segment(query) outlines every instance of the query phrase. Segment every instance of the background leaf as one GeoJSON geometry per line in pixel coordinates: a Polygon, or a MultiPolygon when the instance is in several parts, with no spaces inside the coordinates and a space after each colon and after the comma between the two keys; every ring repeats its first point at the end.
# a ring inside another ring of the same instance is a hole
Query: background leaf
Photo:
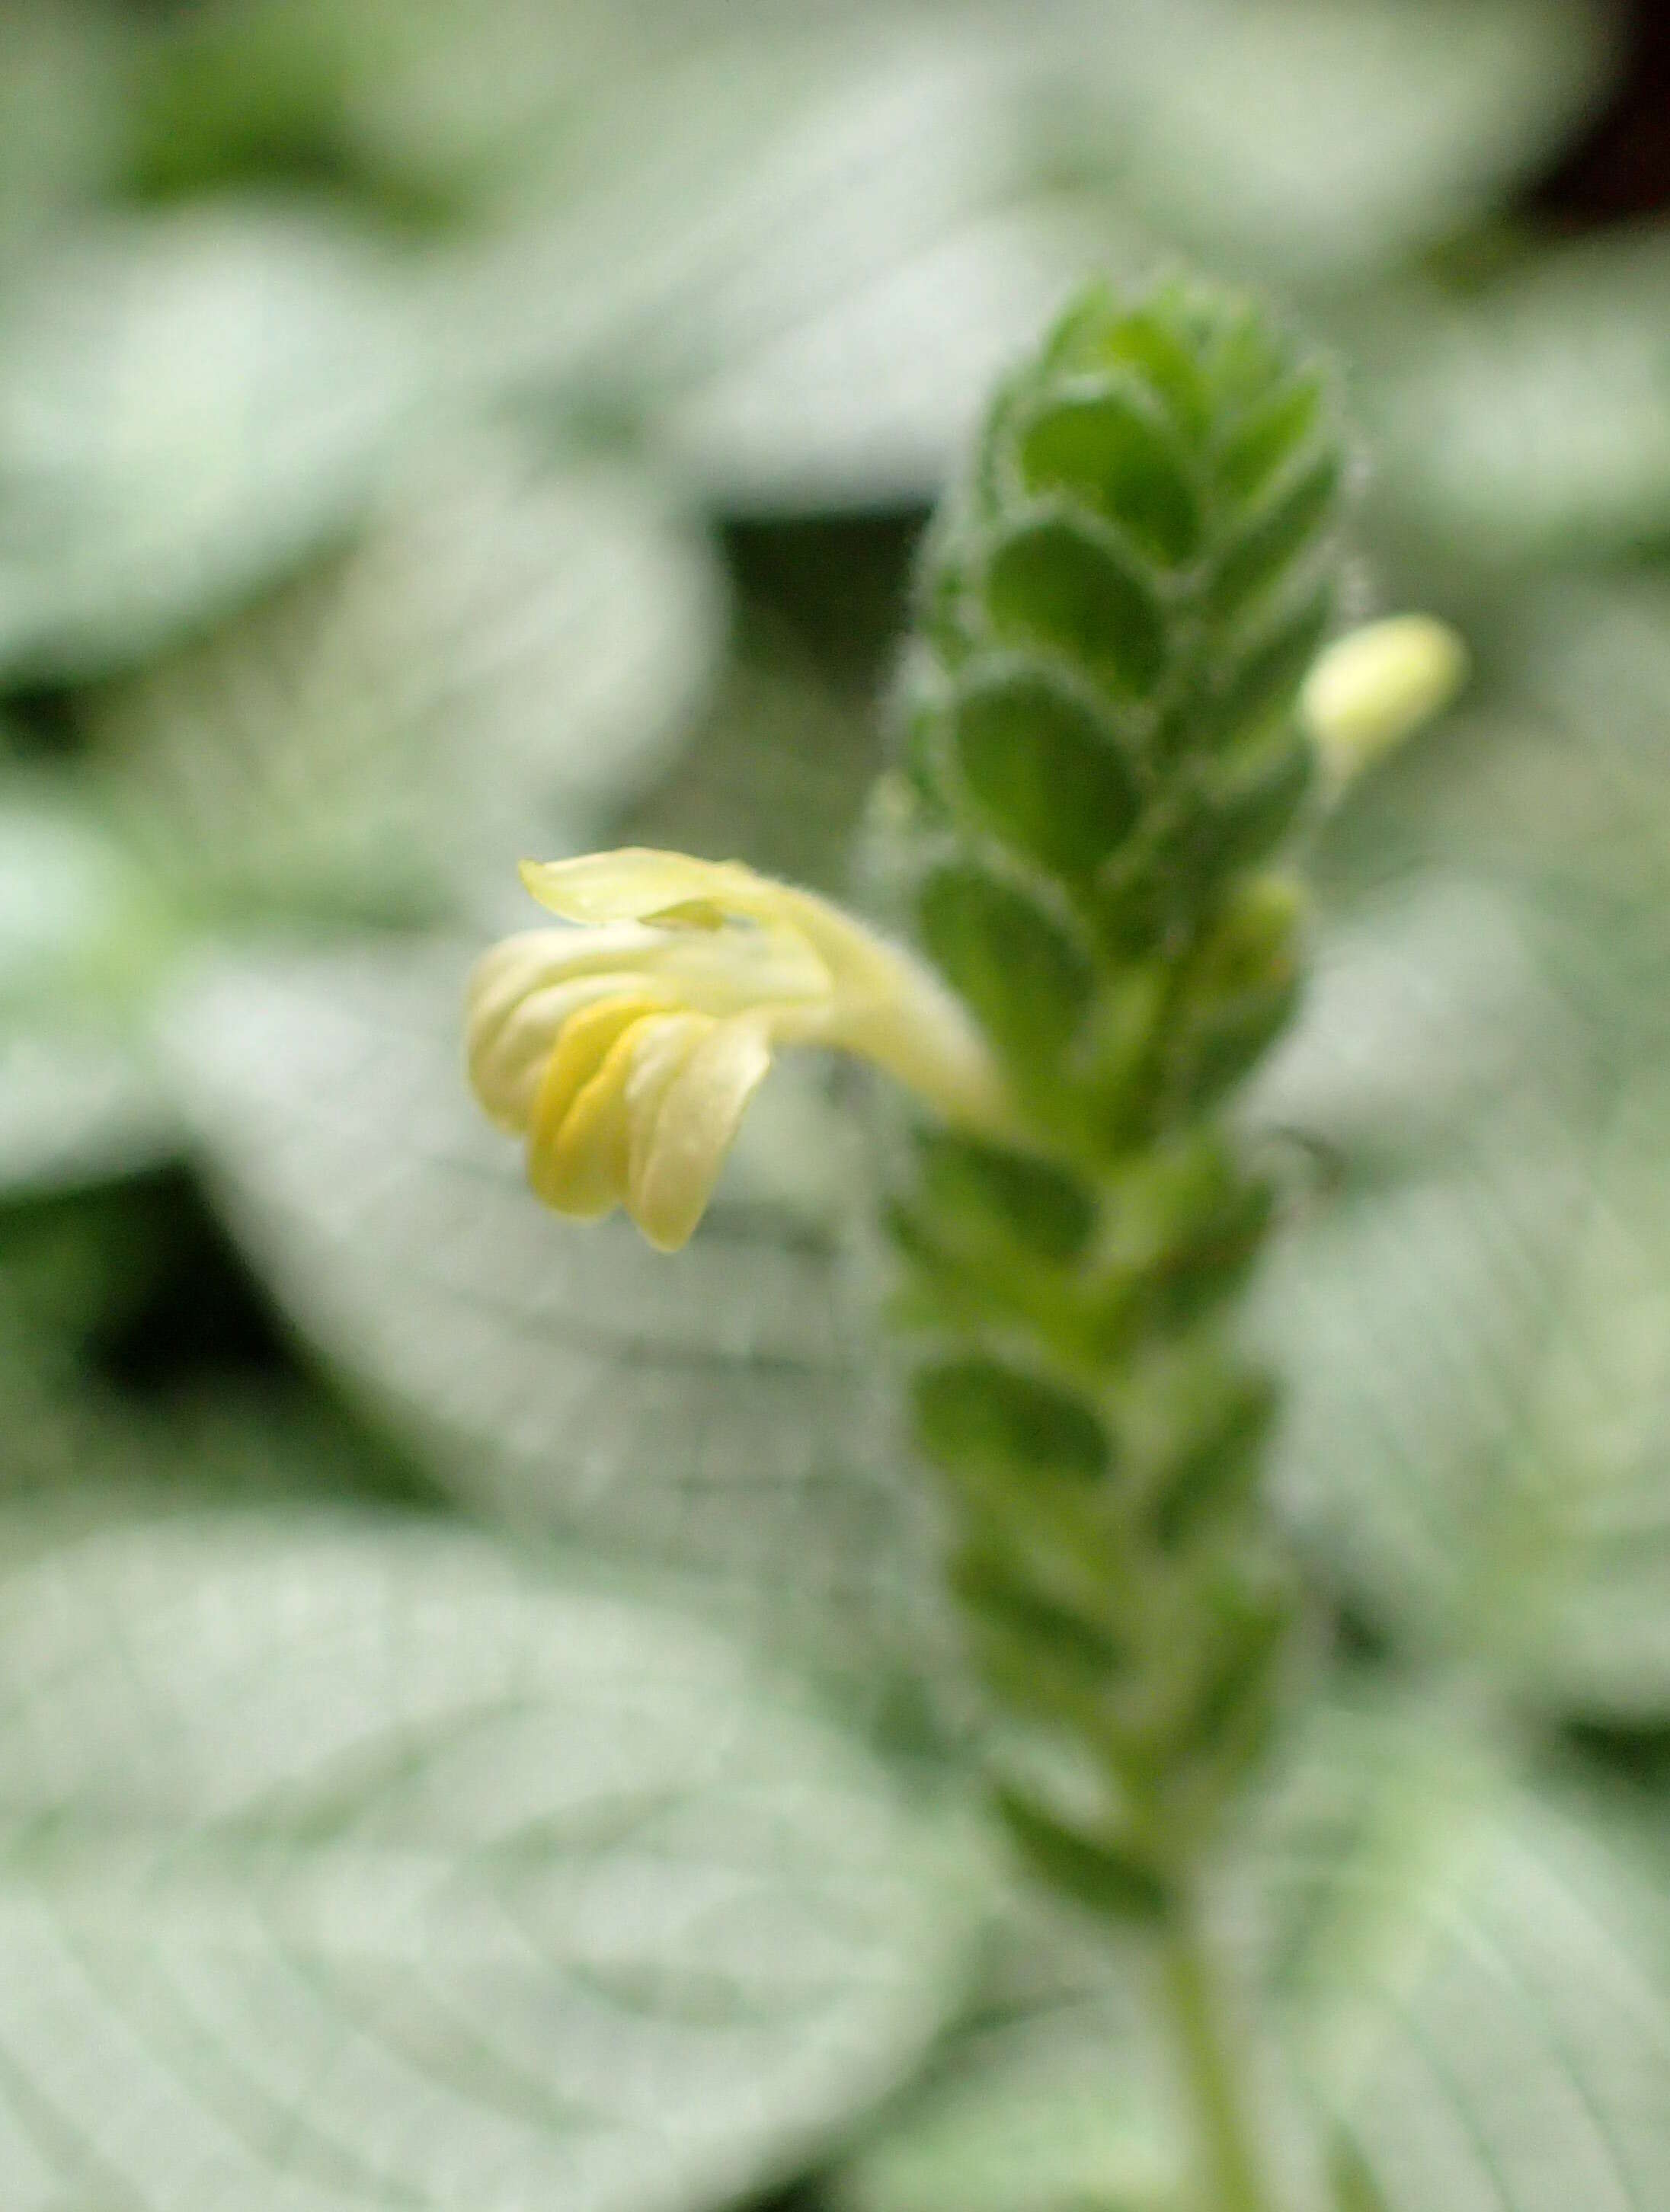
{"type": "Polygon", "coordinates": [[[91,716],[95,763],[122,822],[161,873],[220,916],[288,907],[376,918],[467,908],[490,921],[527,919],[515,861],[596,840],[605,817],[647,782],[686,724],[714,672],[723,628],[724,589],[705,540],[635,473],[597,465],[549,468],[523,445],[477,440],[391,492],[378,520],[354,547],[190,648],[101,693],[91,716]]]}
{"type": "Polygon", "coordinates": [[[1576,2203],[1624,2209],[1661,2197],[1670,2165],[1670,1930],[1658,1869],[1630,1838],[1616,1796],[1581,1775],[1547,1773],[1527,1784],[1508,1776],[1487,1720],[1482,1737],[1438,1698],[1399,1711],[1327,1716],[1312,1735],[1310,1759],[1287,1806],[1289,1869],[1307,1895],[1313,1917],[1284,1968],[1313,2080],[1388,2212],[1466,2212],[1474,2205],[1515,2212],[1576,2203]]]}
{"type": "MultiPolygon", "coordinates": [[[[842,1141],[832,1126],[795,1128],[782,1164],[763,1099],[702,1237],[671,1261],[652,1251],[624,1221],[583,1226],[553,1219],[527,1192],[517,1150],[485,1125],[463,1085],[456,1020],[466,962],[450,951],[378,952],[368,947],[307,958],[227,962],[180,1001],[168,1034],[179,1093],[227,1218],[296,1323],[319,1351],[390,1413],[444,1483],[515,1524],[581,1532],[596,1547],[670,1559],[717,1577],[743,1610],[767,1610],[815,1635],[838,1618],[869,1635],[845,1661],[881,1675],[905,1605],[922,1601],[920,1530],[899,1479],[879,1394],[862,1372],[818,1152],[842,1141]]],[[[777,1110],[801,1103],[791,1084],[777,1110]]]]}
{"type": "Polygon", "coordinates": [[[153,26],[143,49],[131,102],[133,182],[143,195],[169,198],[273,179],[349,184],[400,223],[419,229],[446,225],[510,188],[548,136],[560,137],[600,71],[636,43],[631,33],[577,1],[558,20],[532,0],[495,0],[476,8],[455,0],[416,0],[397,10],[320,0],[213,0],[153,26]]]}
{"type": "Polygon", "coordinates": [[[1662,541],[1670,520],[1670,368],[1661,339],[1670,301],[1670,250],[1659,234],[1647,229],[1582,240],[1508,270],[1472,300],[1441,305],[1366,333],[1375,368],[1366,380],[1368,410],[1388,501],[1450,549],[1493,564],[1569,557],[1662,541]]]}
{"type": "MultiPolygon", "coordinates": [[[[1622,2209],[1658,2201],[1670,2159],[1670,1936],[1660,1860],[1641,1840],[1663,1808],[1567,1763],[1517,1777],[1499,1722],[1431,1690],[1417,1699],[1357,1685],[1316,1704],[1294,1732],[1222,1878],[1221,1918],[1248,1978],[1262,1984],[1289,2057],[1260,2079],[1261,2124],[1283,2158],[1295,2069],[1314,2127],[1336,2130],[1335,2160],[1356,2174],[1357,2198],[1389,2212],[1536,2212],[1577,2203],[1622,2209]]],[[[861,2212],[993,2212],[1106,2203],[1119,2211],[1175,2203],[1178,2139],[1166,2071],[1132,2004],[1143,1961],[1097,1942],[1045,1939],[1017,1909],[1006,2004],[972,2021],[843,2175],[836,2202],[861,2212]]]]}
{"type": "Polygon", "coordinates": [[[889,2083],[941,2016],[979,1887],[865,1762],[789,1692],[662,1600],[513,1565],[479,1540],[433,1525],[326,1514],[113,1515],[54,1545],[15,1506],[0,1605],[0,1659],[9,1686],[0,1802],[1,2165],[19,2212],[76,2202],[165,2201],[186,2212],[237,2199],[317,2212],[358,2207],[696,2206],[767,2180],[889,2083]]]}
{"type": "Polygon", "coordinates": [[[543,192],[528,190],[501,228],[472,248],[456,271],[468,307],[455,356],[462,372],[512,389],[551,391],[608,421],[640,420],[895,267],[1024,179],[1022,149],[1003,84],[1012,40],[959,9],[928,15],[861,10],[752,12],[718,36],[673,45],[656,66],[597,88],[543,192]]]}
{"type": "Polygon", "coordinates": [[[44,250],[0,307],[0,665],[32,677],[83,675],[141,655],[212,607],[224,608],[347,526],[375,488],[411,422],[425,382],[405,289],[387,253],[338,217],[290,208],[224,205],[103,222],[44,250]]]}
{"type": "Polygon", "coordinates": [[[17,769],[0,775],[0,1188],[40,1188],[150,1165],[173,1148],[175,1121],[146,1054],[132,1002],[163,970],[176,945],[176,923],[165,899],[70,787],[49,774],[17,769]]]}
{"type": "Polygon", "coordinates": [[[1293,1383],[1284,1476],[1302,1524],[1380,1624],[1416,1645],[1466,1653],[1536,1700],[1595,1713],[1657,1715],[1670,1698],[1670,1468],[1665,1455],[1663,1144],[1670,1103],[1664,1081],[1664,739],[1659,708],[1670,635],[1660,594],[1539,601],[1516,704],[1433,741],[1448,752],[1392,774],[1343,831],[1344,884],[1353,852],[1393,879],[1356,896],[1301,1031],[1252,1109],[1321,1143],[1325,1168],[1259,1293],[1265,1330],[1293,1383]]]}
{"type": "Polygon", "coordinates": [[[732,513],[828,512],[930,498],[971,429],[990,389],[1036,331],[1055,315],[1087,267],[1112,268],[1134,281],[1153,265],[1161,251],[1147,234],[1089,195],[1037,193],[990,212],[982,209],[758,344],[673,399],[656,422],[657,436],[679,469],[732,513]]]}
{"type": "Polygon", "coordinates": [[[743,511],[798,512],[933,495],[990,381],[1091,266],[1133,281],[1182,248],[1242,273],[1252,264],[1312,287],[1346,284],[1472,220],[1597,98],[1612,56],[1605,17],[1574,0],[1278,1],[1251,9],[1206,0],[1167,8],[1050,0],[1017,25],[975,8],[750,13],[734,30],[654,59],[621,36],[615,70],[578,103],[544,198],[530,188],[480,256],[468,341],[477,374],[563,393],[582,411],[641,422],[710,497],[743,511]]]}
{"type": "Polygon", "coordinates": [[[80,207],[111,181],[119,166],[126,128],[121,98],[132,43],[130,27],[94,0],[8,0],[0,9],[0,237],[10,249],[35,236],[68,208],[80,207]]]}
{"type": "Polygon", "coordinates": [[[0,1002],[10,1008],[59,1008],[67,998],[80,1008],[122,1004],[131,976],[156,965],[169,945],[168,907],[154,884],[106,830],[71,784],[51,774],[20,769],[0,777],[0,1002]]]}
{"type": "Polygon", "coordinates": [[[494,2210],[489,2188],[625,2212],[751,2198],[815,2154],[853,2212],[1172,2212],[1176,2140],[1130,1948],[1015,1908],[966,2021],[910,2087],[974,1941],[964,1865],[806,1701],[618,1566],[545,1555],[547,1537],[687,1569],[675,1599],[838,1657],[847,1715],[941,1743],[948,1684],[930,1553],[869,1356],[851,1079],[791,1062],[758,1102],[709,1229],[679,1262],[545,1216],[462,1092],[456,1006],[467,953],[533,919],[506,865],[523,849],[642,837],[844,890],[917,520],[982,387],[1092,267],[1121,283],[1176,256],[1290,298],[1338,350],[1370,481],[1350,605],[1434,605],[1461,623],[1480,672],[1468,714],[1397,759],[1336,816],[1316,857],[1327,909],[1307,1024],[1246,1113],[1293,1218],[1259,1320],[1295,1389],[1283,1476],[1318,1613],[1418,1679],[1407,1709],[1326,1696],[1225,1874],[1229,1929],[1301,2051],[1362,2212],[1657,2204],[1665,2189],[1662,1798],[1594,1777],[1652,1770],[1670,1689],[1663,1200],[1666,932],[1663,253],[1645,228],[1566,238],[1658,197],[1655,93],[1634,63],[1594,136],[1629,9],[1566,0],[1039,0],[1028,9],[385,0],[0,1],[0,1656],[13,1689],[0,1785],[0,2197],[30,2212],[148,2204],[494,2210]],[[581,2022],[590,2061],[680,2132],[566,2135],[581,2022]],[[1545,1750],[1578,1714],[1593,1767],[1545,1750]],[[442,915],[459,944],[396,937],[442,915]]]}
{"type": "Polygon", "coordinates": [[[1137,1942],[1111,1942],[1108,1928],[1032,1895],[1012,1894],[977,2006],[939,2054],[923,2082],[899,2101],[871,2139],[837,2174],[831,2191],[839,2212],[1016,2212],[1094,2204],[1105,2212],[1152,2212],[1175,2205],[1181,2177],[1171,2085],[1143,2014],[1145,1960],[1137,1942]]]}
{"type": "Polygon", "coordinates": [[[1308,285],[1352,279],[1472,220],[1581,117],[1603,86],[1612,57],[1608,17],[1600,8],[1548,0],[1278,0],[1244,8],[1229,0],[1185,0],[1161,9],[1135,5],[1068,15],[1067,65],[1057,89],[1069,104],[1056,125],[1155,229],[1210,256],[1308,285]]]}
{"type": "Polygon", "coordinates": [[[164,1085],[131,1039],[95,1025],[54,1024],[9,1024],[0,1037],[0,1187],[10,1190],[51,1188],[143,1171],[176,1154],[180,1127],[164,1085]]]}

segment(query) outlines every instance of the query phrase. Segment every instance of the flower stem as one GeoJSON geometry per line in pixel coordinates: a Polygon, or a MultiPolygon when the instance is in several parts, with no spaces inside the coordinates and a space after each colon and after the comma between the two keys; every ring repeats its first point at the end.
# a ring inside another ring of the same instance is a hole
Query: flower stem
{"type": "Polygon", "coordinates": [[[1195,2144],[1200,2197],[1198,2212],[1276,2212],[1259,2170],[1232,2025],[1226,2018],[1198,1911],[1186,1890],[1178,1894],[1162,1935],[1162,1988],[1195,2144]]]}

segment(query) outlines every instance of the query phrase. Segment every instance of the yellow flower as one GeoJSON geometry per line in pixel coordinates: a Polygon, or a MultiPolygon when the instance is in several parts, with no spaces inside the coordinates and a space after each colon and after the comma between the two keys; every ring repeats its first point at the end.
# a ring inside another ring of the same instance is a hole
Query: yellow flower
{"type": "Polygon", "coordinates": [[[596,1218],[622,1203],[651,1243],[670,1251],[686,1243],[704,1212],[747,1105],[781,1044],[830,1046],[867,1057],[919,1092],[954,1121],[995,1130],[1003,1124],[1002,1087],[981,1039],[958,1005],[912,957],[882,941],[830,902],[732,863],[708,863],[673,853],[627,849],[521,868],[528,890],[569,926],[513,935],[484,956],[467,987],[467,1042],[471,1082],[484,1109],[499,1126],[526,1139],[529,1181],[539,1197],[563,1213],[596,1218]]]}
{"type": "Polygon", "coordinates": [[[1468,672],[1466,648],[1454,629],[1434,617],[1416,614],[1387,618],[1353,629],[1328,647],[1314,662],[1301,690],[1300,709],[1329,779],[1338,792],[1451,703],[1468,672]]]}

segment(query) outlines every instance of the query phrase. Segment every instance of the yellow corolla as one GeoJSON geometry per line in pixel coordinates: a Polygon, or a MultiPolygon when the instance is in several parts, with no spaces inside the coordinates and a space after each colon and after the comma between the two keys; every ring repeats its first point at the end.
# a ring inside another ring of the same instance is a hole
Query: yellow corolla
{"type": "Polygon", "coordinates": [[[824,900],[731,863],[707,863],[674,853],[626,849],[521,868],[527,890],[565,923],[509,937],[484,956],[467,988],[467,1036],[470,1079],[483,1108],[500,1127],[526,1138],[529,1181],[539,1197],[563,1213],[594,1218],[622,1203],[653,1244],[671,1251],[686,1243],[704,1210],[747,1105],[781,1044],[817,1044],[866,1056],[923,1096],[954,1122],[1000,1129],[1005,1116],[1001,1085],[984,1043],[960,1007],[917,962],[824,900]]]}
{"type": "Polygon", "coordinates": [[[1466,647],[1451,627],[1429,616],[1413,614],[1385,618],[1353,629],[1327,647],[1313,665],[1300,692],[1300,713],[1320,757],[1326,779],[1338,793],[1451,703],[1466,679],[1466,647]]]}

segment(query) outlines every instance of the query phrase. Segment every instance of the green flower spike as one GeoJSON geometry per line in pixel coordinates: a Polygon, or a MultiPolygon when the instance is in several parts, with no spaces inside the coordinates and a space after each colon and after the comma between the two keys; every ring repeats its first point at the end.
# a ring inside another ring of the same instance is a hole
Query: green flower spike
{"type": "Polygon", "coordinates": [[[821,900],[732,864],[633,850],[524,869],[528,887],[565,925],[512,938],[485,956],[469,988],[470,1072],[487,1112],[525,1139],[533,1189],[559,1211],[588,1216],[623,1203],[653,1243],[676,1248],[698,1224],[747,1101],[782,1045],[826,1045],[869,1058],[934,1110],[913,1137],[888,1212],[902,1281],[895,1314],[918,1338],[911,1401],[917,1444],[944,1477],[951,1579],[990,1703],[992,1794],[1022,1856],[1045,1881],[1106,1913],[1146,1922],[1195,2129],[1199,2202],[1221,2212],[1265,2212],[1262,2160],[1233,2020],[1221,2009],[1201,1894],[1237,1789],[1277,1716],[1296,1600],[1260,1480],[1277,1393],[1234,1338],[1234,1300],[1271,1224],[1272,1190],[1244,1143],[1233,1094],[1288,1023],[1300,993],[1304,906],[1292,856],[1323,803],[1452,696],[1464,659],[1452,634],[1420,617],[1372,625],[1330,647],[1341,457],[1326,378],[1247,304],[1179,286],[1131,307],[1090,293],[1002,392],[927,538],[899,691],[899,761],[879,790],[871,856],[921,960],[821,900]]]}
{"type": "Polygon", "coordinates": [[[1255,2212],[1267,2203],[1235,2027],[1220,2007],[1201,1894],[1238,1788],[1281,1710],[1296,1596],[1260,1481],[1277,1392],[1234,1331],[1236,1297],[1271,1224],[1273,1194],[1236,1121],[1234,1091],[1289,1023],[1301,990],[1305,903],[1294,860],[1329,786],[1436,704],[1455,672],[1430,629],[1370,632],[1324,653],[1332,614],[1341,456],[1327,376],[1242,301],[1179,286],[1129,307],[1100,290],[1086,296],[1002,392],[928,537],[899,692],[899,753],[874,836],[876,877],[984,1032],[1016,1100],[1023,1144],[934,1127],[919,1133],[891,1206],[906,1317],[922,1342],[911,1392],[918,1444],[945,1480],[953,1582],[993,1712],[992,1790],[1021,1854],[1045,1880],[1104,1912],[1147,1923],[1198,2140],[1198,2199],[1221,2212],[1255,2212]]]}

